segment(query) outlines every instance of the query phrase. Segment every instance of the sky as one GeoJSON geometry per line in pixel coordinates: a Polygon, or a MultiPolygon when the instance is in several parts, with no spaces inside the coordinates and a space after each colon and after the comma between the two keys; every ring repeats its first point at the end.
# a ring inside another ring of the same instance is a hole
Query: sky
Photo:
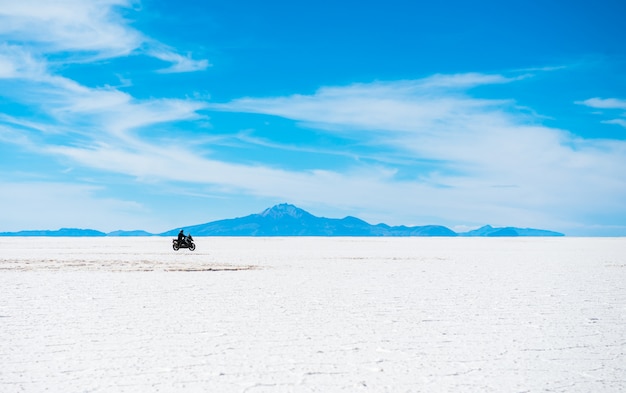
{"type": "Polygon", "coordinates": [[[334,1],[298,2],[288,1],[92,0],[0,0],[0,231],[75,227],[108,231],[144,229],[152,233],[260,212],[278,203],[291,203],[318,216],[337,218],[353,215],[374,224],[382,222],[392,225],[443,225],[460,232],[486,225],[540,228],[562,232],[569,236],[626,236],[626,2],[620,0],[576,1],[334,1]]]}

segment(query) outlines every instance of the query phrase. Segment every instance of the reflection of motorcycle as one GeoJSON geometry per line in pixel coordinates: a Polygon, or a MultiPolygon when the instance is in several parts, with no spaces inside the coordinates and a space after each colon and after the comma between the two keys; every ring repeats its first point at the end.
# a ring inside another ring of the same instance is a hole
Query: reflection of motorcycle
{"type": "Polygon", "coordinates": [[[180,245],[178,239],[173,239],[173,250],[177,251],[181,248],[189,248],[190,251],[194,251],[196,247],[192,237],[193,236],[189,235],[184,237],[180,243],[180,245]]]}

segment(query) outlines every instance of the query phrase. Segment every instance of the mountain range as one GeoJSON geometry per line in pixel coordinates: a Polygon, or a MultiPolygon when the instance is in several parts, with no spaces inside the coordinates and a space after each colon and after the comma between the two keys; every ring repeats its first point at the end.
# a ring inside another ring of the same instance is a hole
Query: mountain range
{"type": "Polygon", "coordinates": [[[110,236],[176,236],[181,229],[193,236],[361,236],[392,236],[396,237],[427,236],[452,237],[456,236],[479,237],[552,236],[565,236],[561,233],[539,229],[510,227],[496,228],[487,225],[472,231],[460,233],[455,232],[444,226],[437,225],[415,226],[392,226],[381,224],[372,225],[358,218],[349,216],[341,219],[317,217],[291,204],[280,204],[267,209],[260,213],[237,218],[220,220],[207,223],[177,228],[161,233],[155,234],[140,230],[132,231],[117,231],[106,233],[91,229],[63,228],[57,231],[43,230],[34,230],[14,232],[0,232],[0,236],[54,236],[87,237],[110,236]]]}

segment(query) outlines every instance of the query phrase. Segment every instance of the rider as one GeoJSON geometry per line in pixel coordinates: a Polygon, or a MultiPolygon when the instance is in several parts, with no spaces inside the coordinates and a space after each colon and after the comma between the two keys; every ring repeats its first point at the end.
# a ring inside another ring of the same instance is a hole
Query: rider
{"type": "Polygon", "coordinates": [[[181,245],[183,244],[186,238],[186,236],[184,234],[183,229],[181,229],[178,235],[178,244],[181,245]]]}

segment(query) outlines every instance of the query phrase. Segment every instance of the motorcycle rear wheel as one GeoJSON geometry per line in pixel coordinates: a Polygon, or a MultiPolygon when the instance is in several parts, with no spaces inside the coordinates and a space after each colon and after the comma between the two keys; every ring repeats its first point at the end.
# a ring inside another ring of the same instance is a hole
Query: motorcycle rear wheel
{"type": "Polygon", "coordinates": [[[172,246],[174,251],[178,251],[180,247],[179,246],[177,242],[173,242],[173,245],[172,246]]]}

